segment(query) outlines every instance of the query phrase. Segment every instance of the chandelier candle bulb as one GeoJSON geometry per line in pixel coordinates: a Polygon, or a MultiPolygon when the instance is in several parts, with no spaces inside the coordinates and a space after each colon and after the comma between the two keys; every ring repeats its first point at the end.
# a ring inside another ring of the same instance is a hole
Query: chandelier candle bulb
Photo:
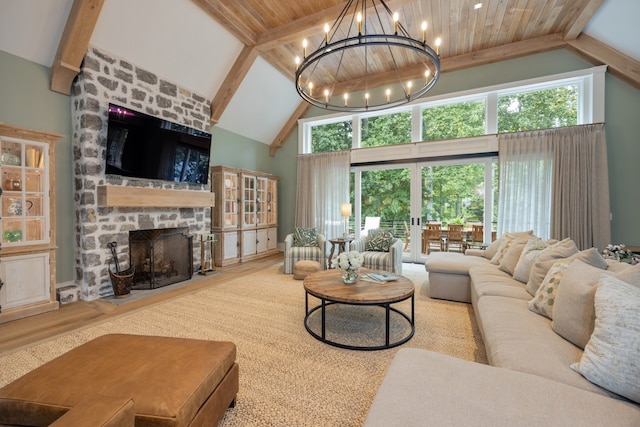
{"type": "Polygon", "coordinates": [[[365,93],[365,104],[368,108],[369,100],[369,93],[365,93]]]}
{"type": "Polygon", "coordinates": [[[412,81],[408,81],[407,84],[407,96],[410,96],[411,93],[412,81]]]}
{"type": "Polygon", "coordinates": [[[429,81],[430,74],[430,70],[428,67],[427,70],[426,69],[424,76],[425,74],[425,85],[427,85],[429,81]]]}
{"type": "Polygon", "coordinates": [[[324,27],[325,37],[325,43],[328,44],[329,44],[329,35],[330,27],[328,23],[325,23],[324,27]]]}
{"type": "Polygon", "coordinates": [[[426,43],[426,38],[427,22],[425,21],[423,21],[422,26],[422,34],[423,44],[426,43]]]}
{"type": "Polygon", "coordinates": [[[327,89],[326,88],[324,92],[325,98],[325,103],[327,103],[328,105],[329,99],[329,90],[327,89]]]}
{"type": "Polygon", "coordinates": [[[386,95],[387,103],[391,102],[390,101],[391,90],[390,89],[386,89],[386,95]]]}
{"type": "Polygon", "coordinates": [[[439,50],[441,43],[442,42],[440,37],[438,37],[435,42],[436,48],[436,54],[439,55],[439,50]]]}
{"type": "Polygon", "coordinates": [[[296,67],[295,68],[297,72],[298,69],[301,61],[299,57],[297,57],[295,59],[295,63],[296,67]]]}
{"type": "Polygon", "coordinates": [[[307,49],[308,43],[307,39],[303,39],[302,46],[303,44],[303,57],[306,58],[307,54],[307,49]]]}
{"type": "Polygon", "coordinates": [[[358,30],[358,34],[361,35],[362,33],[362,14],[359,12],[358,11],[357,18],[358,30]]]}
{"type": "Polygon", "coordinates": [[[309,92],[312,97],[313,93],[313,83],[311,82],[308,83],[309,91],[309,92]]]}
{"type": "Polygon", "coordinates": [[[398,27],[399,15],[396,11],[393,15],[394,28],[394,32],[397,36],[398,31],[398,27]]]}
{"type": "Polygon", "coordinates": [[[344,96],[344,105],[347,106],[348,106],[348,97],[349,97],[347,93],[345,93],[344,96]]]}

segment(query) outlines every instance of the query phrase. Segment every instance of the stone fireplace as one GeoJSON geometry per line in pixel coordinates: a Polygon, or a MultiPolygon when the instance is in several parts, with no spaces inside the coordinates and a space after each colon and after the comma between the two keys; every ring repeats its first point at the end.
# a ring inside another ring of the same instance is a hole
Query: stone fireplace
{"type": "Polygon", "coordinates": [[[76,286],[81,289],[81,298],[88,301],[113,294],[108,269],[114,268],[112,256],[106,244],[115,241],[120,265],[129,265],[129,232],[133,230],[152,230],[164,228],[181,228],[196,241],[189,248],[191,255],[192,271],[199,268],[200,250],[199,235],[209,232],[211,224],[211,209],[207,207],[192,207],[188,202],[181,206],[106,206],[99,203],[99,187],[120,186],[133,190],[152,189],[175,190],[187,192],[210,192],[210,184],[204,185],[131,178],[105,174],[108,104],[112,102],[210,133],[210,107],[207,99],[113,55],[90,47],[72,90],[72,105],[74,174],[76,286]]]}

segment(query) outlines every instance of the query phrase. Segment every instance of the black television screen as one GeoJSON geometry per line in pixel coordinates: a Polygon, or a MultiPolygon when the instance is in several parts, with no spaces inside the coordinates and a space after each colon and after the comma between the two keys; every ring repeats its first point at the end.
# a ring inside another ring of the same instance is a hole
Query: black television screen
{"type": "Polygon", "coordinates": [[[106,165],[106,173],[123,176],[202,184],[206,184],[208,180],[211,134],[142,113],[110,103],[109,108],[106,165]]]}

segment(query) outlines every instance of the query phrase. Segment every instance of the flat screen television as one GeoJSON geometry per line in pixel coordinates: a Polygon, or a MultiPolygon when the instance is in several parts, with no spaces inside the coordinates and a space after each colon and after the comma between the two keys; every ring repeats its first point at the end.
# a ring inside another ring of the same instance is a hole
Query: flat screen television
{"type": "Polygon", "coordinates": [[[106,173],[122,176],[201,184],[208,184],[211,134],[155,117],[114,104],[109,104],[108,128],[106,162],[106,173]]]}

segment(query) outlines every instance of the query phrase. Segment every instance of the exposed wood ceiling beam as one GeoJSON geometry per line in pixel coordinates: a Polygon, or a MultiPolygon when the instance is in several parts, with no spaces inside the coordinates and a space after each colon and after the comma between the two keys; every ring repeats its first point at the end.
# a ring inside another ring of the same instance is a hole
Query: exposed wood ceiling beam
{"type": "Polygon", "coordinates": [[[575,16],[573,23],[564,31],[564,40],[572,40],[578,37],[582,32],[592,17],[605,0],[590,0],[587,5],[582,8],[582,10],[576,10],[575,14],[570,12],[570,16],[575,16]]]}
{"type": "Polygon", "coordinates": [[[577,39],[567,42],[570,49],[594,64],[599,65],[606,64],[610,73],[640,90],[640,62],[623,53],[618,51],[607,45],[585,34],[581,34],[577,39]]]}
{"type": "Polygon", "coordinates": [[[230,32],[246,46],[254,46],[256,43],[256,34],[253,33],[246,24],[233,13],[219,0],[193,0],[193,1],[230,32]]]}
{"type": "Polygon", "coordinates": [[[270,146],[270,154],[272,157],[276,155],[277,150],[283,146],[291,133],[295,128],[297,124],[298,119],[304,116],[310,107],[312,105],[303,100],[298,106],[282,129],[280,131],[270,146]]]}
{"type": "Polygon", "coordinates": [[[59,44],[51,68],[51,75],[50,86],[51,90],[67,95],[71,92],[72,82],[80,71],[80,66],[88,47],[89,42],[105,0],[74,0],[59,44]]]}
{"type": "Polygon", "coordinates": [[[211,120],[213,124],[217,124],[221,116],[239,87],[258,55],[257,49],[253,46],[245,46],[240,53],[234,64],[222,83],[211,103],[211,120]]]}

